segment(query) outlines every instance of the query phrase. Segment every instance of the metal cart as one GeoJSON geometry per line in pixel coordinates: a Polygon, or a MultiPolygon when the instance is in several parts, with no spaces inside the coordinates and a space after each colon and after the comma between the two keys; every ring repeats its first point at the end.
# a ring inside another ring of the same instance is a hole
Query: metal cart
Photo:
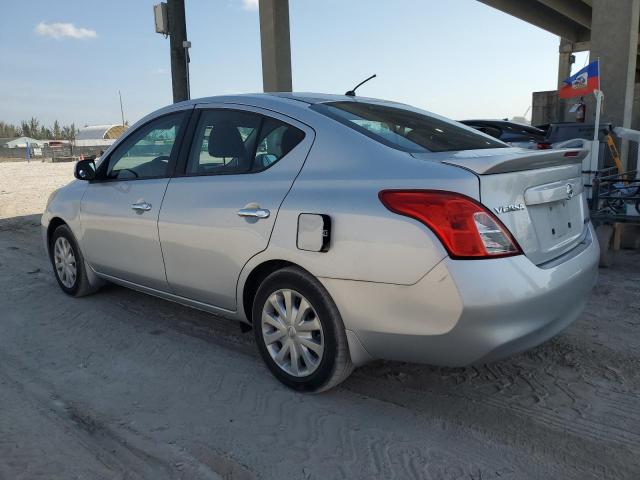
{"type": "Polygon", "coordinates": [[[590,208],[591,212],[591,218],[596,230],[601,249],[600,266],[610,266],[613,260],[613,254],[620,249],[621,243],[622,231],[625,225],[640,225],[640,181],[637,170],[620,173],[617,167],[599,170],[593,181],[593,190],[590,208]]]}

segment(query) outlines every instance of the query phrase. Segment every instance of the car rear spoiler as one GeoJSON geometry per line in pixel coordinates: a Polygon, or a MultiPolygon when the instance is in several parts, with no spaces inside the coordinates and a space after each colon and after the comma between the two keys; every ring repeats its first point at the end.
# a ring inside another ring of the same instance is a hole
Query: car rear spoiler
{"type": "Polygon", "coordinates": [[[461,156],[444,159],[443,163],[461,167],[481,175],[495,174],[528,170],[537,169],[570,164],[580,163],[588,154],[588,150],[574,149],[560,149],[554,150],[509,153],[502,155],[473,156],[465,157],[461,156]]]}

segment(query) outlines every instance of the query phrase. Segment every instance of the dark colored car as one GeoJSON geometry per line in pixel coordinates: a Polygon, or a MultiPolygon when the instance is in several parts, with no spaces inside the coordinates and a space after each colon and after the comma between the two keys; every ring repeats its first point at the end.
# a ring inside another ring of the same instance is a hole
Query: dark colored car
{"type": "MultiPolygon", "coordinates": [[[[545,140],[549,145],[574,139],[580,139],[593,140],[594,128],[594,124],[590,124],[578,122],[558,122],[537,126],[536,128],[544,132],[545,140]]],[[[612,125],[609,123],[600,124],[600,139],[611,130],[612,125]]]]}
{"type": "Polygon", "coordinates": [[[472,127],[478,130],[513,146],[533,149],[540,148],[549,148],[549,144],[545,140],[545,131],[541,129],[534,127],[504,120],[462,120],[461,123],[472,127]]]}

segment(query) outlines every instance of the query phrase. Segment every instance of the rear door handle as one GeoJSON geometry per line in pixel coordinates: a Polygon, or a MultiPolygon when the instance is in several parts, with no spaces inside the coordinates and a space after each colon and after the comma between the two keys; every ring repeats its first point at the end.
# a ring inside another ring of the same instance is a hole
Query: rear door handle
{"type": "Polygon", "coordinates": [[[270,217],[270,212],[268,209],[256,208],[243,208],[238,211],[236,215],[243,217],[247,217],[262,218],[262,219],[270,217]]]}
{"type": "Polygon", "coordinates": [[[132,210],[134,210],[138,212],[142,212],[151,210],[152,206],[152,205],[144,201],[142,202],[135,203],[131,205],[132,210]]]}

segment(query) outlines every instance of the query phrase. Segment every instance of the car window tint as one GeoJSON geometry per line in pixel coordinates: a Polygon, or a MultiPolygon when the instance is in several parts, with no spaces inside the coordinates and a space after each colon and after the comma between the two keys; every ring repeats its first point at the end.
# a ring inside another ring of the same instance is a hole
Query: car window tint
{"type": "Polygon", "coordinates": [[[253,113],[227,110],[208,110],[202,112],[195,132],[187,169],[187,174],[215,174],[246,173],[251,170],[255,147],[261,123],[261,116],[253,113]]]}
{"type": "Polygon", "coordinates": [[[176,139],[179,134],[184,116],[184,112],[164,116],[145,125],[128,137],[110,156],[106,176],[112,179],[138,179],[162,177],[167,175],[169,162],[176,139]]]}
{"type": "Polygon", "coordinates": [[[502,131],[498,128],[491,126],[483,125],[479,126],[473,125],[469,125],[471,126],[479,131],[480,131],[495,138],[501,139],[502,131]]]}
{"type": "Polygon", "coordinates": [[[511,138],[521,138],[542,137],[544,132],[524,125],[520,125],[512,123],[505,123],[501,125],[501,126],[506,136],[507,134],[511,138]]]}
{"type": "Polygon", "coordinates": [[[265,117],[260,133],[260,137],[255,155],[253,171],[262,171],[277,162],[301,142],[304,137],[304,132],[295,127],[275,119],[265,117]]]}
{"type": "Polygon", "coordinates": [[[332,118],[377,141],[393,148],[409,152],[435,152],[508,147],[503,143],[481,134],[474,130],[454,122],[406,109],[384,105],[372,104],[359,102],[334,102],[315,105],[311,108],[332,118]]]}
{"type": "Polygon", "coordinates": [[[525,125],[518,125],[514,124],[514,128],[518,129],[520,131],[525,134],[536,135],[544,135],[544,131],[540,129],[533,127],[525,125]]]}

